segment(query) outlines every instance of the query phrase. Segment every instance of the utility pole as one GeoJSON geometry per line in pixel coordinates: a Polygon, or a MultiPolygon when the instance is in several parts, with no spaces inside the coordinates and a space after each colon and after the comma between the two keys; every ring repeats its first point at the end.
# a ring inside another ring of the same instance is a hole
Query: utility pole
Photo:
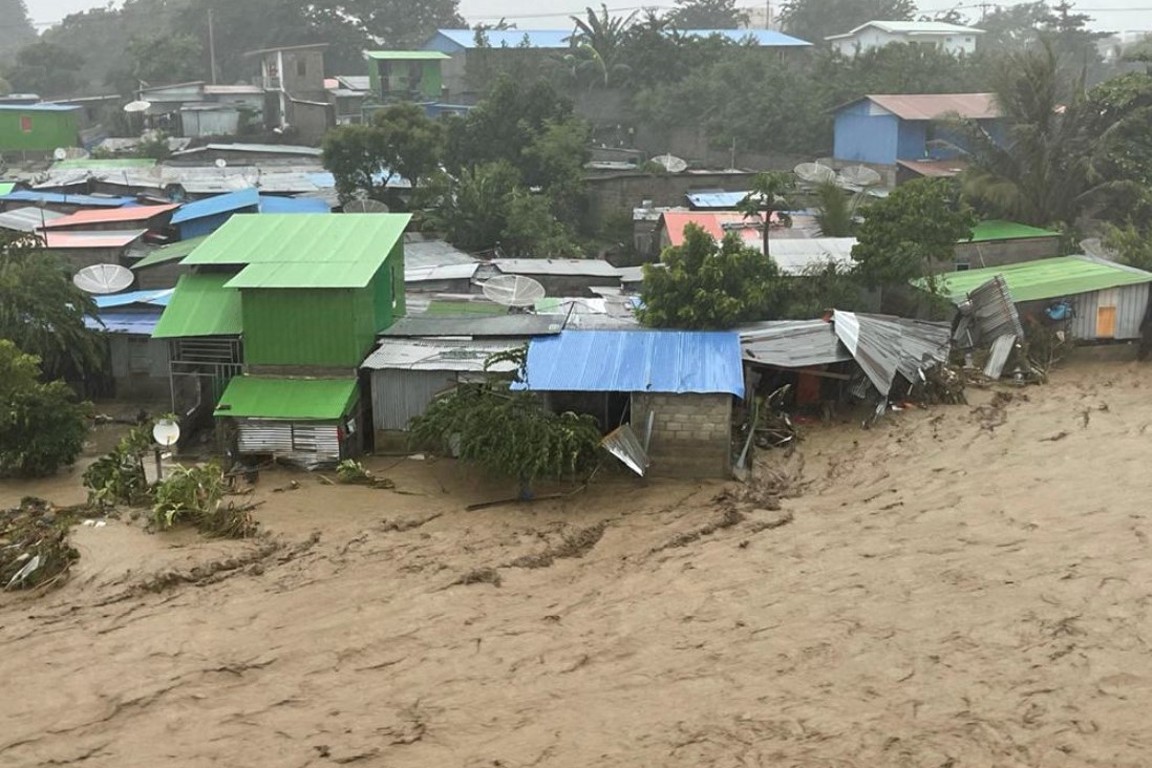
{"type": "Polygon", "coordinates": [[[210,80],[213,85],[217,85],[217,69],[214,39],[213,10],[210,6],[207,11],[208,33],[210,60],[210,80]]]}

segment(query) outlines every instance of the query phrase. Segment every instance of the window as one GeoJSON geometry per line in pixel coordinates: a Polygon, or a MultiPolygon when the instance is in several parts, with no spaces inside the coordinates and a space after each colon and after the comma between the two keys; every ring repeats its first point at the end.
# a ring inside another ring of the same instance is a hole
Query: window
{"type": "Polygon", "coordinates": [[[970,258],[966,256],[957,256],[954,261],[954,271],[958,272],[969,271],[971,268],[970,258]]]}
{"type": "Polygon", "coordinates": [[[28,115],[21,115],[20,120],[20,128],[23,133],[28,134],[32,132],[32,118],[28,115]]]}
{"type": "Polygon", "coordinates": [[[303,78],[307,76],[307,70],[306,61],[303,59],[298,59],[296,64],[297,76],[303,78]]]}

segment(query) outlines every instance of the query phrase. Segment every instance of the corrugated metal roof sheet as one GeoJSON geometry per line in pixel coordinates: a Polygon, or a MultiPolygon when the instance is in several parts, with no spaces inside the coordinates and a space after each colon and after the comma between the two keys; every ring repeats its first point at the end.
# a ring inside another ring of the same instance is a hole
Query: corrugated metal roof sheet
{"type": "Polygon", "coordinates": [[[952,334],[950,324],[929,322],[896,317],[836,311],[832,314],[834,331],[873,385],[883,395],[888,396],[897,373],[910,382],[918,381],[917,372],[927,364],[947,362],[952,334]]]}
{"type": "Polygon", "coordinates": [[[772,238],[770,242],[770,254],[772,259],[785,274],[800,275],[812,268],[825,266],[832,264],[841,267],[850,267],[854,265],[852,250],[857,242],[855,238],[822,238],[772,238]]]}
{"type": "MultiPolygon", "coordinates": [[[[486,360],[494,354],[514,349],[524,343],[520,341],[482,341],[451,339],[428,339],[420,340],[393,338],[382,340],[377,348],[362,364],[362,368],[375,370],[386,369],[483,372],[486,360]]],[[[513,363],[501,362],[488,369],[494,372],[512,372],[516,367],[513,363]]]]}
{"type": "Polygon", "coordinates": [[[412,61],[435,60],[446,60],[452,58],[446,54],[438,51],[396,50],[372,50],[363,52],[366,58],[377,60],[395,60],[412,61]]]}
{"type": "Polygon", "coordinates": [[[255,188],[249,188],[229,193],[208,197],[182,205],[172,216],[170,223],[177,224],[193,220],[256,207],[260,205],[260,196],[255,188]]]}
{"type": "Polygon", "coordinates": [[[1053,231],[1014,222],[1002,220],[986,220],[978,223],[973,229],[971,240],[961,242],[984,242],[1020,239],[1060,237],[1060,233],[1053,231]]]}
{"type": "Polygon", "coordinates": [[[315,198],[299,198],[270,195],[259,195],[259,202],[260,212],[267,214],[281,213],[288,214],[313,213],[331,213],[331,207],[323,200],[315,198]]]}
{"type": "MultiPolygon", "coordinates": [[[[527,46],[533,48],[569,48],[573,30],[514,30],[484,30],[488,45],[494,48],[507,47],[514,48],[525,44],[527,39],[527,46]]],[[[469,49],[476,48],[476,31],[469,29],[441,29],[437,32],[463,48],[469,49]]]]}
{"type": "Polygon", "coordinates": [[[405,237],[405,265],[410,268],[433,267],[454,264],[473,264],[478,262],[476,258],[444,241],[436,239],[423,239],[418,235],[407,233],[405,237]]]}
{"type": "Polygon", "coordinates": [[[357,379],[279,378],[244,375],[232,379],[217,404],[214,415],[220,417],[277,419],[292,420],[334,420],[343,417],[358,395],[357,379]]]}
{"type": "Polygon", "coordinates": [[[0,105],[0,111],[41,112],[67,112],[76,110],[81,108],[79,106],[62,104],[48,103],[38,103],[36,104],[26,104],[16,105],[6,104],[0,105]]]}
{"type": "Polygon", "coordinates": [[[688,192],[686,196],[689,205],[697,209],[733,209],[740,205],[749,195],[749,191],[709,191],[688,192]]]}
{"type": "Polygon", "coordinates": [[[438,266],[410,268],[406,266],[405,273],[405,283],[411,283],[450,280],[471,280],[479,266],[478,262],[461,264],[451,264],[438,266]]]}
{"type": "Polygon", "coordinates": [[[907,160],[897,159],[897,165],[904,167],[921,176],[929,178],[947,178],[955,176],[964,171],[968,166],[968,161],[959,159],[941,160],[907,160]]]}
{"type": "Polygon", "coordinates": [[[868,95],[863,97],[904,120],[933,120],[955,115],[968,119],[991,119],[1001,116],[993,93],[955,93],[953,94],[880,94],[868,95]]]}
{"type": "Polygon", "coordinates": [[[832,324],[823,320],[806,320],[802,321],[783,321],[759,323],[738,329],[744,359],[753,363],[786,368],[799,368],[850,361],[853,357],[839,341],[832,324]]]}
{"type": "Polygon", "coordinates": [[[522,258],[493,259],[491,263],[501,272],[507,274],[600,277],[619,277],[619,269],[606,261],[597,259],[544,259],[522,258]]]}
{"type": "Polygon", "coordinates": [[[0,228],[23,232],[34,232],[48,221],[64,217],[62,213],[37,207],[21,207],[0,213],[0,228]]]}
{"type": "Polygon", "coordinates": [[[43,204],[48,203],[73,205],[81,207],[101,207],[116,208],[135,203],[135,197],[97,195],[69,194],[44,191],[26,190],[17,190],[3,196],[0,200],[8,202],[27,202],[43,204]]]}
{"type": "Polygon", "coordinates": [[[749,42],[760,47],[810,47],[813,43],[773,30],[748,28],[750,29],[701,29],[677,30],[681,35],[702,38],[719,36],[736,43],[745,43],[749,42]]]}
{"type": "Polygon", "coordinates": [[[983,34],[984,30],[938,21],[870,21],[858,26],[846,33],[826,36],[825,40],[837,40],[850,38],[869,28],[876,28],[892,34],[903,34],[911,36],[928,35],[932,36],[947,35],[976,35],[983,34]]]}
{"type": "Polygon", "coordinates": [[[456,337],[463,338],[486,337],[507,337],[520,338],[561,333],[563,325],[557,318],[525,314],[505,315],[500,316],[454,317],[427,315],[400,317],[388,328],[379,333],[379,337],[456,337]]]}
{"type": "Polygon", "coordinates": [[[1058,298],[1123,286],[1152,282],[1152,273],[1101,259],[1080,255],[1045,259],[1009,265],[950,273],[938,277],[940,292],[955,303],[965,300],[970,292],[998,275],[1002,275],[1015,301],[1020,302],[1058,298]]]}
{"type": "Polygon", "coordinates": [[[241,297],[239,291],[224,286],[232,275],[213,273],[181,275],[153,336],[157,338],[170,338],[225,335],[239,335],[242,329],[241,297]]]}
{"type": "Polygon", "coordinates": [[[183,259],[205,241],[207,236],[193,238],[155,249],[149,254],[132,265],[133,270],[142,269],[177,260],[183,259]]]}
{"type": "Polygon", "coordinates": [[[58,228],[124,222],[144,222],[175,210],[180,206],[173,204],[166,205],[150,205],[128,206],[119,208],[96,210],[82,210],[46,223],[45,228],[58,228]]]}
{"type": "Polygon", "coordinates": [[[111,333],[119,333],[149,337],[153,334],[160,318],[160,312],[100,312],[99,318],[85,317],[84,321],[86,326],[91,329],[111,333]]]}
{"type": "Polygon", "coordinates": [[[701,393],[729,393],[743,398],[744,386],[739,334],[731,332],[640,330],[632,331],[591,330],[587,331],[565,331],[557,336],[533,339],[529,344],[525,381],[521,388],[534,391],[701,393]]]}
{"type": "Polygon", "coordinates": [[[134,242],[146,233],[146,230],[123,230],[90,232],[72,231],[58,231],[50,230],[42,232],[40,236],[44,239],[46,248],[55,250],[82,249],[123,248],[134,242]]]}
{"type": "Polygon", "coordinates": [[[97,296],[93,297],[96,305],[100,309],[124,307],[131,305],[144,305],[162,308],[167,306],[175,290],[174,288],[157,290],[143,291],[134,291],[116,294],[97,296]]]}
{"type": "Polygon", "coordinates": [[[150,168],[157,165],[157,160],[145,158],[110,158],[104,159],[80,158],[78,159],[68,159],[54,162],[51,167],[54,170],[72,170],[79,169],[95,171],[100,170],[106,171],[111,170],[150,168]]]}
{"type": "Polygon", "coordinates": [[[368,91],[370,88],[370,77],[366,75],[339,75],[336,79],[348,89],[356,91],[368,91]]]}
{"type": "Polygon", "coordinates": [[[172,157],[182,157],[209,151],[222,152],[233,152],[247,154],[268,154],[291,155],[307,157],[322,157],[322,149],[306,146],[245,143],[224,144],[220,143],[213,143],[201,147],[173,153],[172,157]]]}
{"type": "Polygon", "coordinates": [[[762,248],[762,234],[757,217],[749,218],[738,212],[710,211],[668,211],[663,214],[664,225],[671,245],[678,246],[684,244],[684,229],[689,224],[696,224],[718,241],[722,240],[729,231],[736,231],[748,246],[755,246],[758,242],[762,248]]]}

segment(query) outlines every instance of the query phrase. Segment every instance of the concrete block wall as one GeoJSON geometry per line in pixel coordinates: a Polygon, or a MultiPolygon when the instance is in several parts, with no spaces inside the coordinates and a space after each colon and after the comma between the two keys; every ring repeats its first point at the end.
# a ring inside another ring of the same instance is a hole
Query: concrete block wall
{"type": "Polygon", "coordinates": [[[728,478],[731,474],[731,430],[732,396],[727,394],[693,394],[633,393],[631,408],[633,428],[643,440],[650,413],[654,413],[653,428],[649,451],[652,462],[651,471],[655,475],[712,478],[728,478]]]}

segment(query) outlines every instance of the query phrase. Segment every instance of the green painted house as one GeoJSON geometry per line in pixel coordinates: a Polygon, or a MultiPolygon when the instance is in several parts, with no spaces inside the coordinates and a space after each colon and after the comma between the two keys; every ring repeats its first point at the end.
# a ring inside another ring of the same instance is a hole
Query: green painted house
{"type": "Polygon", "coordinates": [[[365,56],[368,62],[368,71],[372,96],[383,103],[399,101],[437,101],[441,99],[443,81],[441,67],[443,62],[450,59],[449,55],[436,51],[366,51],[365,56]]]}
{"type": "Polygon", "coordinates": [[[360,449],[358,368],[375,344],[377,334],[405,312],[403,233],[411,217],[401,214],[316,214],[234,215],[181,262],[192,273],[182,277],[154,335],[200,349],[206,333],[219,337],[237,329],[245,375],[233,377],[214,403],[216,416],[230,420],[240,453],[270,453],[310,463],[310,457],[325,461],[353,455],[360,449]],[[282,404],[309,401],[309,393],[324,393],[323,414],[282,404]],[[228,327],[212,327],[207,318],[219,315],[229,319],[228,327]],[[276,392],[276,397],[260,397],[258,392],[276,392]]]}
{"type": "Polygon", "coordinates": [[[57,148],[78,146],[80,107],[56,104],[31,104],[27,105],[0,105],[0,153],[26,152],[39,154],[50,153],[57,148]]]}

